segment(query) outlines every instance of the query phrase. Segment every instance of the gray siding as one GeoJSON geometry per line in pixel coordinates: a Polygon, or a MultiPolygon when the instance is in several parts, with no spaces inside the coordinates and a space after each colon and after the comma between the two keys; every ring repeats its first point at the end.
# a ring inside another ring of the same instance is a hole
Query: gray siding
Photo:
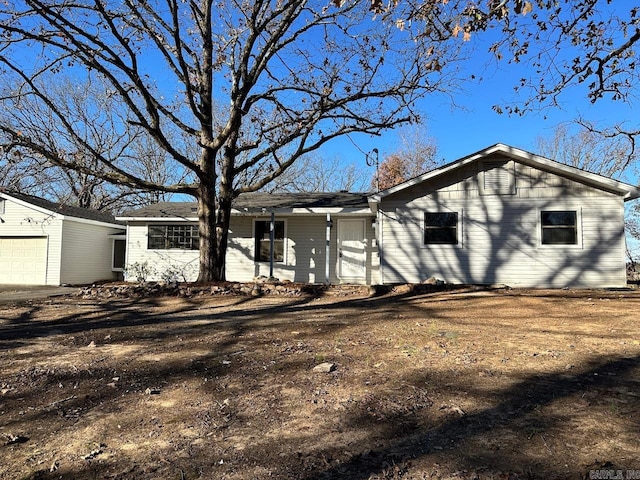
{"type": "Polygon", "coordinates": [[[514,194],[485,194],[480,187],[482,169],[473,164],[457,170],[435,183],[430,183],[431,190],[425,191],[418,185],[385,198],[380,206],[384,239],[383,248],[383,282],[421,282],[432,275],[450,282],[481,284],[507,284],[512,286],[541,287],[581,286],[585,287],[620,286],[626,284],[625,268],[623,201],[621,197],[524,165],[515,163],[516,187],[514,194]],[[540,214],[541,210],[577,210],[579,245],[541,245],[540,214]],[[425,211],[457,211],[460,217],[459,245],[423,245],[423,215],[425,211]]]}

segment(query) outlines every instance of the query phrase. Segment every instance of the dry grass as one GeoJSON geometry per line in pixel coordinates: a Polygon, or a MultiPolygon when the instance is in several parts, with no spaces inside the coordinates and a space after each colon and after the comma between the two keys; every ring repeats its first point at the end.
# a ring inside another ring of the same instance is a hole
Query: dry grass
{"type": "Polygon", "coordinates": [[[95,302],[73,299],[0,307],[0,478],[224,479],[515,478],[581,478],[594,469],[640,469],[640,326],[637,321],[640,293],[592,291],[480,291],[469,289],[418,295],[401,289],[377,298],[327,296],[289,299],[236,297],[95,302]],[[311,372],[319,362],[335,362],[337,369],[329,375],[311,372]]]}

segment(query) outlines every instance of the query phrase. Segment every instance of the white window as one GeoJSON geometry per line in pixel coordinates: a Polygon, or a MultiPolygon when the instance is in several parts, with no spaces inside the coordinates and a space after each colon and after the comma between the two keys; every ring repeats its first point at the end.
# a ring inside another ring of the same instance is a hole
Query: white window
{"type": "Polygon", "coordinates": [[[424,212],[424,226],[423,245],[444,244],[458,245],[458,212],[424,212]]]}
{"type": "Polygon", "coordinates": [[[150,225],[148,228],[148,250],[165,249],[174,249],[199,250],[199,238],[198,225],[150,225]]]}
{"type": "MultiPolygon", "coordinates": [[[[254,235],[255,239],[254,258],[256,262],[269,262],[271,249],[271,220],[256,220],[254,226],[254,235]]],[[[280,263],[285,262],[285,222],[281,220],[276,220],[274,224],[273,260],[280,263]]]]}
{"type": "Polygon", "coordinates": [[[578,218],[577,211],[573,210],[557,210],[549,211],[541,211],[541,245],[578,245],[578,218]]]}

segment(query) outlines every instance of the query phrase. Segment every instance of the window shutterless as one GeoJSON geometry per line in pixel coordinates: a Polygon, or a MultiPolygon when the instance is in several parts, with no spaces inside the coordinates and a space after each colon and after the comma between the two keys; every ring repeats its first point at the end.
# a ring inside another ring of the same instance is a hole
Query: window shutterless
{"type": "Polygon", "coordinates": [[[541,243],[544,245],[573,245],[577,244],[577,215],[576,211],[541,211],[541,243]]]}
{"type": "Polygon", "coordinates": [[[174,249],[199,250],[199,234],[197,225],[150,225],[148,228],[148,249],[174,249]]]}
{"type": "MultiPolygon", "coordinates": [[[[271,222],[268,220],[257,220],[255,223],[255,246],[254,257],[256,262],[270,262],[270,226],[271,222]]],[[[274,262],[284,262],[284,245],[285,221],[274,221],[274,262]]]]}
{"type": "Polygon", "coordinates": [[[458,244],[458,212],[425,212],[424,217],[424,236],[423,241],[425,245],[434,244],[458,244]]]}

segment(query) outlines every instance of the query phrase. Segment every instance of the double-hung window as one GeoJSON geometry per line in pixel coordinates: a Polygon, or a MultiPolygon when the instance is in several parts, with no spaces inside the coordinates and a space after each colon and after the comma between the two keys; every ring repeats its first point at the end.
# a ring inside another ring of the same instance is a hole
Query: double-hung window
{"type": "MultiPolygon", "coordinates": [[[[256,262],[270,262],[271,240],[270,231],[271,225],[271,221],[267,220],[255,220],[255,246],[254,257],[256,262]]],[[[273,258],[274,262],[284,262],[285,258],[285,221],[274,221],[274,229],[273,258]]]]}
{"type": "Polygon", "coordinates": [[[574,245],[578,244],[578,234],[577,211],[541,211],[541,243],[544,245],[574,245]]]}
{"type": "Polygon", "coordinates": [[[425,245],[438,244],[458,244],[458,212],[425,212],[424,217],[424,233],[423,242],[425,245]]]}
{"type": "Polygon", "coordinates": [[[148,228],[148,249],[152,250],[161,249],[159,250],[170,249],[199,250],[199,238],[198,225],[150,225],[148,228]]]}

